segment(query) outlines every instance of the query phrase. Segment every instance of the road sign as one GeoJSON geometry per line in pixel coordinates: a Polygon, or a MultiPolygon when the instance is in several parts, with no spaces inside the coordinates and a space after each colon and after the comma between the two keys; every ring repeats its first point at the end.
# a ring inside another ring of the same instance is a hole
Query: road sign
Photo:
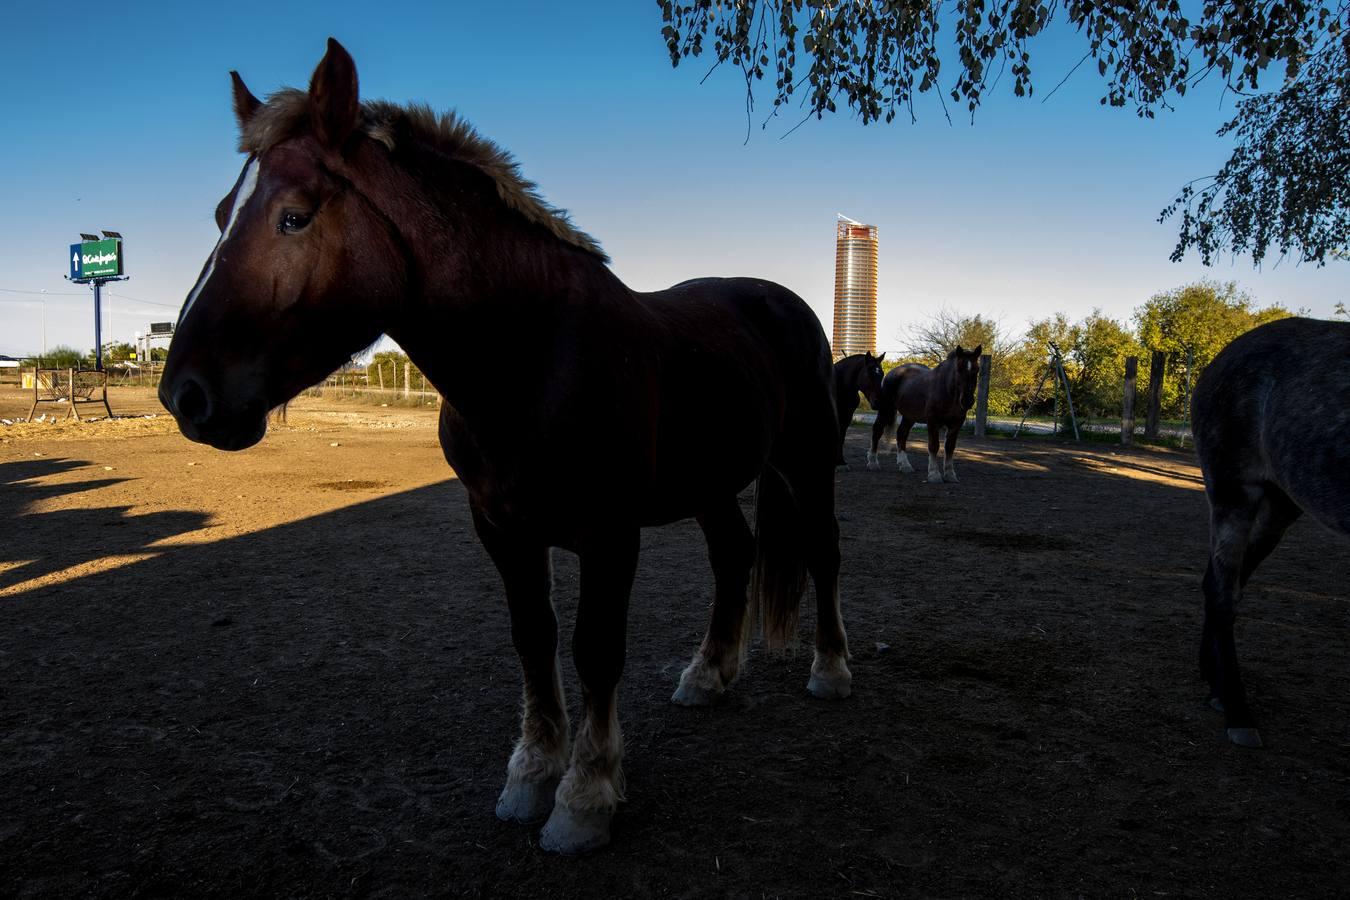
{"type": "Polygon", "coordinates": [[[171,335],[173,332],[173,327],[174,323],[170,322],[164,322],[160,323],[150,323],[150,335],[171,335]]]}
{"type": "Polygon", "coordinates": [[[122,241],[116,237],[95,241],[87,241],[70,245],[70,280],[75,281],[84,281],[100,278],[116,278],[123,275],[122,241]]]}

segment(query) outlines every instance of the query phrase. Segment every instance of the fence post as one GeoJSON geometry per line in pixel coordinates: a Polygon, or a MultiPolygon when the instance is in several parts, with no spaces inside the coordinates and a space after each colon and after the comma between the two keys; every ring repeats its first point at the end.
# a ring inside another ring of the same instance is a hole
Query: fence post
{"type": "Polygon", "coordinates": [[[1121,433],[1121,444],[1126,445],[1132,444],[1134,428],[1134,406],[1137,372],[1137,357],[1131,355],[1126,358],[1125,363],[1121,433]]]}
{"type": "Polygon", "coordinates": [[[376,366],[376,370],[378,378],[379,389],[383,394],[385,387],[382,370],[382,364],[376,366]]]}
{"type": "Polygon", "coordinates": [[[978,438],[984,438],[986,434],[988,401],[990,382],[990,376],[992,359],[990,354],[985,354],[980,357],[980,365],[976,400],[974,434],[978,438]]]}
{"type": "Polygon", "coordinates": [[[33,402],[27,420],[28,422],[32,422],[32,418],[39,401],[38,376],[38,366],[34,364],[33,371],[33,402]]]}
{"type": "Polygon", "coordinates": [[[68,408],[65,419],[73,415],[77,421],[81,420],[76,408],[74,393],[74,369],[70,367],[67,371],[68,378],[67,393],[68,408]]]}
{"type": "Polygon", "coordinates": [[[406,399],[410,398],[411,393],[410,384],[410,363],[405,361],[404,372],[404,398],[406,399]]]}
{"type": "Polygon", "coordinates": [[[1186,374],[1184,386],[1183,412],[1185,427],[1180,437],[1179,446],[1185,448],[1186,433],[1191,427],[1191,406],[1192,374],[1194,361],[1192,348],[1188,346],[1186,350],[1186,374]]]}
{"type": "Polygon", "coordinates": [[[1165,354],[1161,351],[1153,351],[1151,361],[1150,372],[1149,399],[1144,436],[1152,441],[1158,439],[1162,389],[1164,374],[1165,354]]]}

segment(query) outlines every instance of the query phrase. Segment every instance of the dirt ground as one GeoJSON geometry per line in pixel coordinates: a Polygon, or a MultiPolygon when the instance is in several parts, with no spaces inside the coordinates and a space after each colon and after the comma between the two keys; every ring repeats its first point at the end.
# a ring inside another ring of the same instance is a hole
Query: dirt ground
{"type": "MultiPolygon", "coordinates": [[[[1240,649],[1267,748],[1254,752],[1229,746],[1196,673],[1201,573],[1207,537],[1205,501],[1190,453],[1031,441],[964,441],[958,450],[959,485],[862,468],[865,431],[849,436],[851,470],[838,474],[844,612],[853,650],[854,696],[842,702],[819,702],[805,692],[810,652],[776,656],[757,650],[723,705],[698,711],[667,701],[705,626],[712,582],[698,528],[691,521],[645,532],[621,696],[629,800],[615,817],[613,845],[588,859],[560,860],[534,848],[538,830],[499,823],[492,813],[516,727],[520,684],[498,577],[473,535],[462,490],[438,453],[432,409],[391,409],[306,399],[257,448],[231,455],[188,443],[165,417],[0,428],[0,896],[480,896],[484,897],[1343,896],[1350,880],[1350,595],[1344,543],[1302,521],[1253,580],[1239,626],[1240,649]]],[[[554,556],[566,679],[574,707],[579,696],[568,650],[578,584],[574,558],[554,556]]],[[[124,392],[111,400],[119,415],[157,412],[150,394],[124,392]]],[[[19,392],[0,393],[0,417],[26,414],[19,392]]]]}

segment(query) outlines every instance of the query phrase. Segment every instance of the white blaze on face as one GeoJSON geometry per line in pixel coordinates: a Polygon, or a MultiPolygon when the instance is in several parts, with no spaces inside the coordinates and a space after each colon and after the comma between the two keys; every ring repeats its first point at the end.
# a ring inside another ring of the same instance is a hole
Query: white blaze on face
{"type": "Polygon", "coordinates": [[[240,213],[257,186],[260,166],[260,161],[255,157],[248,163],[238,188],[229,218],[201,276],[189,295],[180,314],[177,326],[181,327],[193,305],[213,274],[218,255],[231,234],[240,213]]]}

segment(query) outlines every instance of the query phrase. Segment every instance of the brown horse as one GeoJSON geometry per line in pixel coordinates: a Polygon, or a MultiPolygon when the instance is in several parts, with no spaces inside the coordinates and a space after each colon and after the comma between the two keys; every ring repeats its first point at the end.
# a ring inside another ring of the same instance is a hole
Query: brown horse
{"type": "Polygon", "coordinates": [[[608,842],[611,816],[624,795],[616,692],[625,661],[626,618],[642,527],[695,516],[705,533],[715,581],[710,624],[672,699],[681,704],[709,704],[736,679],[750,619],[747,586],[758,604],[770,645],[792,640],[807,574],[817,590],[815,654],[807,689],[819,697],[846,697],[852,689],[838,595],[839,548],[834,506],[835,413],[830,349],[820,324],[806,303],[784,287],[758,279],[701,279],[648,295],[633,292],[615,277],[596,243],[543,201],[506,153],[453,115],[359,99],[356,67],[346,50],[331,40],[307,91],[283,90],[261,103],[232,72],[245,165],[215,214],[222,234],[184,304],[159,393],[187,437],[223,449],[245,449],[263,437],[268,413],[387,333],[402,346],[444,398],[439,433],[445,456],[465,486],[478,535],[501,575],[524,680],[522,725],[496,811],[502,819],[529,822],[547,817],[540,846],[572,855],[608,842]],[[584,720],[572,740],[558,662],[558,627],[551,599],[550,547],[574,551],[580,559],[581,589],[572,650],[583,694],[584,720]],[[756,480],[757,527],[753,535],[739,508],[737,493],[756,480]],[[606,440],[621,440],[625,452],[597,460],[596,446],[606,440]],[[502,366],[502,345],[534,365],[502,366]]]}
{"type": "Polygon", "coordinates": [[[859,404],[860,392],[875,409],[881,404],[880,388],[884,376],[881,365],[886,353],[874,356],[869,352],[843,357],[834,364],[835,397],[840,433],[836,465],[848,468],[843,451],[847,433],[859,404]]]}
{"type": "Polygon", "coordinates": [[[1236,655],[1233,627],[1242,591],[1258,565],[1275,549],[1287,528],[1304,512],[1339,535],[1350,537],[1350,376],[1343,365],[1350,359],[1350,324],[1290,317],[1267,324],[1236,338],[1202,371],[1192,401],[1193,433],[1210,507],[1210,556],[1202,584],[1205,606],[1199,669],[1209,684],[1211,703],[1225,714],[1228,738],[1240,746],[1259,747],[1262,742],[1249,706],[1236,655]]]}
{"type": "Polygon", "coordinates": [[[958,482],[952,459],[958,434],[974,401],[982,344],[969,351],[957,346],[934,370],[920,364],[908,364],[896,367],[886,374],[882,384],[881,399],[872,431],[872,445],[868,455],[868,469],[879,469],[878,446],[884,434],[894,424],[898,413],[900,422],[897,432],[897,467],[904,473],[914,472],[905,452],[907,437],[915,423],[927,424],[929,454],[927,480],[931,483],[958,482]],[[947,429],[945,444],[945,468],[939,460],[940,430],[947,429]]]}

